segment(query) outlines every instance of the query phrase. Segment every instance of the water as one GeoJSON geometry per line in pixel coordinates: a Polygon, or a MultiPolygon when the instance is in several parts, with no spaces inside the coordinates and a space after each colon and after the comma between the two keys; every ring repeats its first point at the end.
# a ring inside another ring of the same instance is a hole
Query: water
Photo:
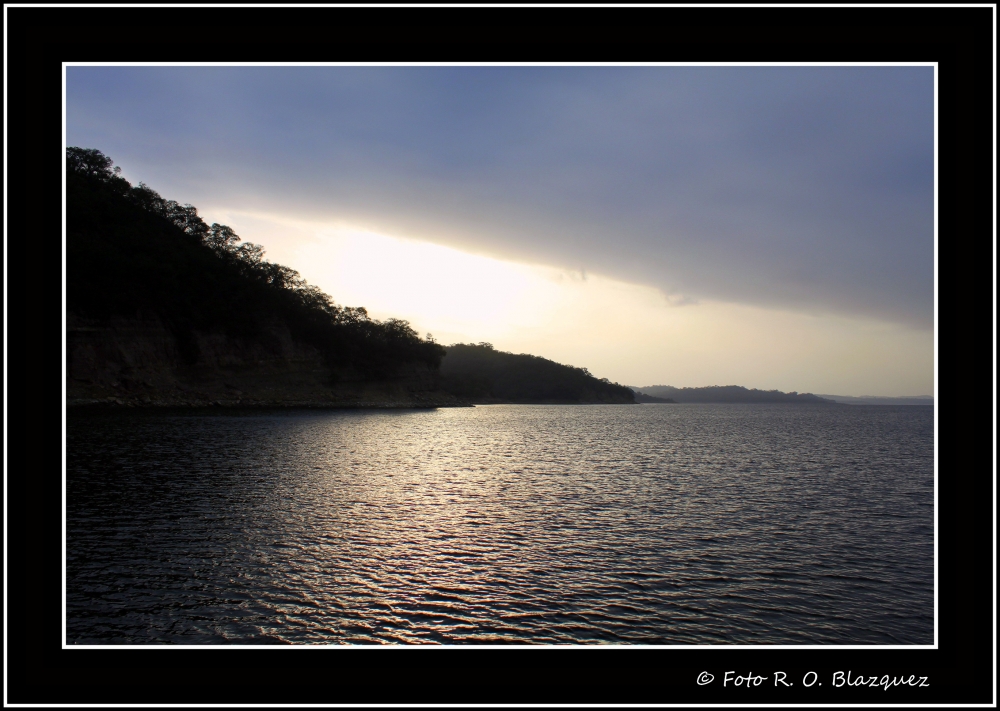
{"type": "Polygon", "coordinates": [[[774,644],[933,644],[933,419],[932,408],[786,405],[645,405],[637,406],[492,406],[440,410],[70,414],[68,425],[67,526],[67,639],[70,644],[505,643],[774,644]]]}

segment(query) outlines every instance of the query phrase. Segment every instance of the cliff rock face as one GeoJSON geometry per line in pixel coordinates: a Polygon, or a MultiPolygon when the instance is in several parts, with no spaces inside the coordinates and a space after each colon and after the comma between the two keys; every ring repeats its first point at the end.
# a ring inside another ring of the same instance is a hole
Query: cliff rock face
{"type": "Polygon", "coordinates": [[[366,381],[350,370],[332,370],[316,348],[293,339],[287,327],[279,322],[270,325],[262,336],[247,340],[218,332],[178,334],[156,318],[94,321],[69,314],[67,326],[67,400],[69,405],[100,404],[144,406],[202,406],[419,407],[453,406],[467,404],[439,389],[439,375],[428,367],[412,363],[400,369],[392,377],[376,382],[366,381]]]}

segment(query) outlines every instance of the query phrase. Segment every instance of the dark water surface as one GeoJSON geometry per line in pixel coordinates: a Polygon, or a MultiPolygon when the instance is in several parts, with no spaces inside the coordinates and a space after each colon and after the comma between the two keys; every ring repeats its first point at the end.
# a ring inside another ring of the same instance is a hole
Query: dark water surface
{"type": "Polygon", "coordinates": [[[774,405],[643,405],[639,406],[495,406],[417,411],[309,411],[212,414],[148,412],[70,414],[68,425],[67,526],[67,638],[69,643],[323,643],[932,644],[933,640],[933,410],[929,407],[774,405]]]}

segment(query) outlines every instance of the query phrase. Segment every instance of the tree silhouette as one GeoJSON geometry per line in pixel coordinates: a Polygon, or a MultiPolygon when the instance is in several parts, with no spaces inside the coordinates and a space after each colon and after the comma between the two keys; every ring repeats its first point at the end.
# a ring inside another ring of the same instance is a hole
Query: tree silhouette
{"type": "MultiPolygon", "coordinates": [[[[95,318],[155,316],[169,325],[182,345],[195,343],[192,332],[219,330],[245,339],[268,339],[269,328],[276,322],[286,324],[294,337],[317,347],[332,368],[351,368],[366,378],[387,378],[408,364],[422,364],[436,369],[445,351],[442,345],[421,339],[405,320],[391,319],[383,322],[370,318],[365,308],[342,306],[290,268],[267,260],[262,246],[243,241],[230,226],[204,223],[194,206],[166,199],[143,183],[133,186],[123,178],[111,159],[96,149],[67,148],[67,302],[71,312],[95,318]]],[[[197,361],[197,346],[191,346],[188,359],[197,361]]]]}

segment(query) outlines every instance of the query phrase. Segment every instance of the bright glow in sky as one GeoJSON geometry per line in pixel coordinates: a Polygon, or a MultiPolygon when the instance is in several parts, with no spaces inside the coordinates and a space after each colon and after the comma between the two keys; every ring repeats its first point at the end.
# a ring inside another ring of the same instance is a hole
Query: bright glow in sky
{"type": "Polygon", "coordinates": [[[655,287],[624,282],[596,274],[500,260],[426,242],[400,238],[349,227],[295,222],[274,217],[222,211],[203,215],[209,220],[229,223],[245,239],[264,245],[271,260],[291,266],[343,305],[366,307],[373,318],[404,317],[422,336],[430,332],[441,344],[488,341],[501,350],[530,353],[589,369],[595,375],[633,386],[667,384],[681,387],[730,384],[766,389],[851,395],[907,395],[933,392],[932,331],[868,319],[770,309],[749,305],[668,297],[655,287]]]}

